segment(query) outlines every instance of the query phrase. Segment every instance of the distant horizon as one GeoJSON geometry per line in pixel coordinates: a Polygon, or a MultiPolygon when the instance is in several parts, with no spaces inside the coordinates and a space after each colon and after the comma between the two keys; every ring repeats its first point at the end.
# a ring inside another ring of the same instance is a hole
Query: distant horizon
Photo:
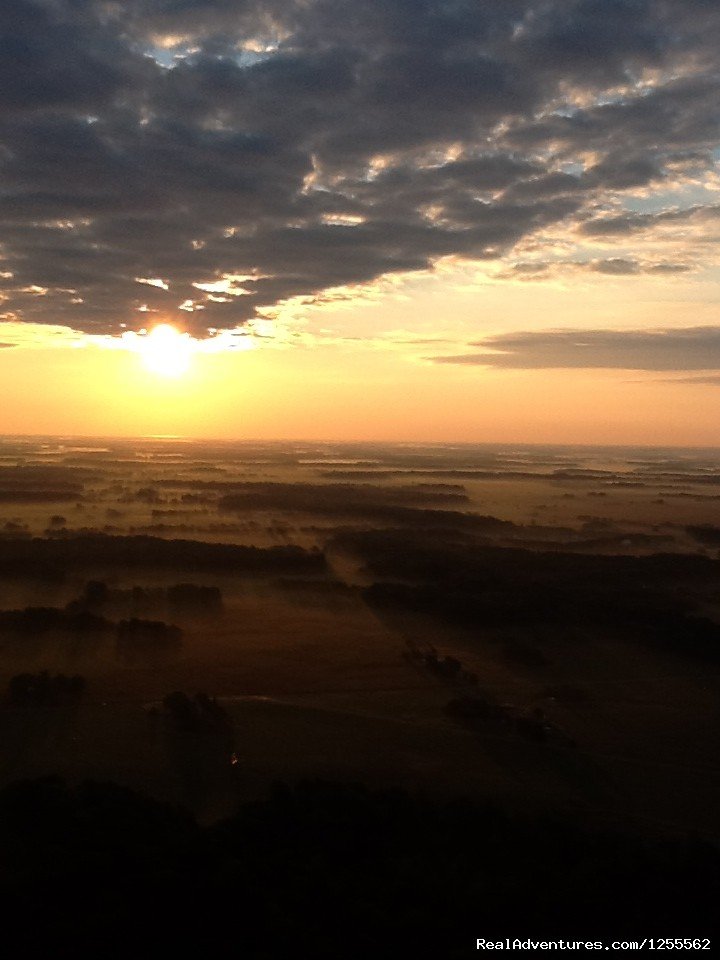
{"type": "Polygon", "coordinates": [[[720,453],[720,445],[698,444],[689,445],[634,443],[575,443],[516,440],[501,441],[461,440],[401,440],[307,437],[289,438],[186,436],[176,435],[110,434],[28,433],[0,433],[0,442],[7,440],[65,440],[95,442],[106,441],[160,441],[188,443],[249,444],[265,444],[272,445],[295,444],[349,446],[359,445],[376,446],[399,446],[476,447],[503,448],[512,446],[562,449],[625,450],[642,450],[715,451],[720,453]]]}

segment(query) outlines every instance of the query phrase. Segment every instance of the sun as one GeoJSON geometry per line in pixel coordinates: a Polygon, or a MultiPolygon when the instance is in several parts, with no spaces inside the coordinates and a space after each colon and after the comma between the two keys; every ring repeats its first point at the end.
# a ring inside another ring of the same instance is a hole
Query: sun
{"type": "Polygon", "coordinates": [[[154,328],[146,335],[139,338],[138,349],[144,366],[151,372],[167,377],[180,377],[189,370],[193,349],[193,340],[187,333],[179,333],[175,328],[168,324],[160,324],[154,328]]]}

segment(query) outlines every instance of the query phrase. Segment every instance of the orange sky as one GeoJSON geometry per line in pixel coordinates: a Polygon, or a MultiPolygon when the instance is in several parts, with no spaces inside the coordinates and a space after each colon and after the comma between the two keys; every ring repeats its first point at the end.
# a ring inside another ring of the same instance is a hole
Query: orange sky
{"type": "Polygon", "coordinates": [[[432,362],[428,357],[468,352],[467,343],[505,331],[579,327],[620,329],[707,324],[715,311],[712,301],[698,302],[698,288],[681,281],[602,278],[585,285],[538,282],[491,282],[454,275],[410,279],[400,290],[373,290],[373,300],[351,299],[328,307],[293,307],[262,328],[263,336],[246,338],[252,349],[193,353],[187,373],[171,378],[149,371],[138,352],[108,348],[86,338],[49,337],[42,328],[20,346],[0,350],[0,379],[3,393],[0,432],[25,434],[128,435],[174,434],[195,437],[283,439],[347,439],[708,445],[719,443],[720,389],[714,385],[659,382],[679,375],[618,369],[510,369],[432,362]]]}
{"type": "Polygon", "coordinates": [[[697,0],[648,3],[623,0],[426,0],[171,3],[57,2],[29,4],[4,26],[11,57],[0,58],[0,392],[0,433],[102,435],[171,434],[205,437],[720,445],[719,200],[720,5],[697,0]],[[192,340],[164,340],[151,358],[155,327],[166,323],[192,340]]]}

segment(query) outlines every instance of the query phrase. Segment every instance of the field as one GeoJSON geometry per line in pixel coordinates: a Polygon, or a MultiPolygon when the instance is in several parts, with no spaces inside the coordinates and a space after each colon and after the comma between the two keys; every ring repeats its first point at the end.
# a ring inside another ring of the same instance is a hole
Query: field
{"type": "Polygon", "coordinates": [[[586,823],[608,823],[639,833],[720,838],[720,711],[720,456],[711,451],[619,450],[377,445],[213,444],[169,440],[72,442],[33,439],[4,441],[0,449],[0,656],[0,772],[1,783],[58,772],[70,781],[108,779],[184,804],[207,824],[229,814],[241,801],[263,796],[271,783],[310,777],[400,787],[438,797],[463,795],[500,801],[517,810],[561,811],[586,823]],[[163,701],[172,691],[216,697],[224,723],[193,729],[178,723],[163,701]],[[83,696],[12,696],[13,676],[83,676],[83,696]],[[188,584],[216,593],[184,595],[173,588],[188,584]],[[139,622],[128,637],[117,624],[139,622]]]}

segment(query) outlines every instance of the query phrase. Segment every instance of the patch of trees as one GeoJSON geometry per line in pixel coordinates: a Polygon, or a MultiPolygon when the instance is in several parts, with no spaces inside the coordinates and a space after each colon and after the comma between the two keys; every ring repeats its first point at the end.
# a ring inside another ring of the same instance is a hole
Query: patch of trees
{"type": "Polygon", "coordinates": [[[356,588],[336,579],[313,579],[291,578],[278,578],[273,584],[277,589],[303,595],[319,595],[324,599],[343,599],[353,597],[357,594],[356,588]]]}
{"type": "Polygon", "coordinates": [[[0,487],[10,489],[17,489],[48,486],[81,488],[84,480],[98,480],[100,476],[97,471],[86,467],[73,467],[62,464],[49,464],[37,465],[6,465],[0,466],[0,487]]]}
{"type": "Polygon", "coordinates": [[[81,491],[74,487],[65,487],[67,488],[49,489],[6,489],[0,488],[0,502],[5,503],[57,503],[77,501],[82,495],[81,491]]]}
{"type": "Polygon", "coordinates": [[[167,602],[171,609],[177,612],[195,613],[199,612],[216,613],[222,610],[222,595],[220,589],[215,586],[199,585],[187,582],[175,584],[167,587],[146,588],[136,585],[127,589],[111,588],[103,581],[87,581],[80,597],[69,604],[67,609],[94,609],[110,603],[130,603],[135,606],[147,605],[160,602],[167,602]]]}
{"type": "Polygon", "coordinates": [[[231,726],[227,713],[214,697],[210,697],[203,693],[196,693],[192,698],[180,691],[176,691],[163,698],[163,709],[165,714],[179,730],[191,733],[214,733],[226,731],[231,726]]]}
{"type": "Polygon", "coordinates": [[[180,496],[180,501],[185,504],[198,504],[205,505],[214,504],[216,501],[216,497],[214,494],[202,493],[185,493],[180,496]]]}
{"type": "Polygon", "coordinates": [[[31,534],[30,529],[26,523],[9,520],[4,523],[0,529],[0,538],[14,538],[31,539],[31,534]]]}
{"type": "Polygon", "coordinates": [[[575,742],[548,720],[542,709],[538,708],[529,711],[516,708],[509,705],[500,705],[485,697],[473,695],[454,698],[445,705],[444,712],[449,718],[473,729],[478,729],[491,724],[493,729],[512,734],[534,742],[543,742],[550,741],[567,746],[575,746],[575,742]]]}
{"type": "Polygon", "coordinates": [[[8,699],[11,704],[22,706],[55,706],[79,700],[85,692],[86,684],[85,678],[80,675],[67,676],[63,674],[50,675],[46,670],[38,673],[22,673],[12,677],[8,685],[8,699]]]}
{"type": "Polygon", "coordinates": [[[720,485],[720,474],[702,474],[696,473],[690,476],[686,473],[660,472],[652,472],[647,474],[648,478],[656,481],[661,480],[665,482],[684,484],[683,485],[690,483],[694,485],[709,485],[713,486],[720,485]]]}
{"type": "Polygon", "coordinates": [[[420,648],[409,641],[406,656],[410,661],[420,665],[439,678],[451,682],[459,682],[476,685],[478,681],[477,675],[466,670],[460,660],[451,655],[439,656],[437,650],[431,646],[426,649],[420,648]]]}
{"type": "Polygon", "coordinates": [[[563,534],[563,540],[544,539],[549,528],[540,528],[524,527],[523,532],[535,531],[535,536],[526,539],[517,537],[512,538],[512,547],[523,549],[540,549],[544,552],[551,551],[559,553],[577,552],[591,554],[618,551],[622,554],[632,551],[666,550],[673,547],[676,542],[674,537],[662,534],[622,533],[605,537],[583,537],[571,531],[558,529],[552,533],[563,534]]]}
{"type": "Polygon", "coordinates": [[[685,529],[688,534],[703,545],[714,547],[720,546],[720,527],[715,526],[708,524],[703,525],[687,526],[685,529]]]}
{"type": "Polygon", "coordinates": [[[430,671],[438,675],[451,680],[459,679],[462,669],[461,661],[452,656],[438,657],[437,653],[433,652],[425,655],[425,664],[430,671]]]}
{"type": "Polygon", "coordinates": [[[79,599],[80,603],[87,607],[95,607],[100,606],[107,602],[111,597],[111,591],[107,584],[103,581],[92,580],[87,582],[79,599]]]}
{"type": "Polygon", "coordinates": [[[116,629],[117,645],[122,648],[144,650],[165,649],[178,647],[182,641],[183,632],[178,626],[165,623],[164,621],[135,618],[118,621],[116,629]]]}
{"type": "Polygon", "coordinates": [[[233,484],[234,492],[220,498],[218,504],[220,509],[229,511],[276,510],[299,512],[322,516],[358,517],[384,522],[428,526],[460,526],[478,530],[511,529],[515,524],[497,518],[449,510],[420,508],[407,503],[455,504],[466,499],[464,494],[424,490],[419,487],[400,487],[345,483],[319,484],[253,483],[233,484]]]}
{"type": "Polygon", "coordinates": [[[85,472],[50,465],[30,467],[16,466],[0,466],[0,502],[11,503],[50,503],[75,501],[83,497],[83,484],[79,478],[85,478],[85,472]]]}
{"type": "MultiPolygon", "coordinates": [[[[629,587],[613,596],[606,593],[603,584],[586,583],[577,585],[577,594],[572,593],[567,584],[541,587],[531,583],[504,591],[488,590],[481,585],[466,583],[450,589],[434,585],[417,585],[380,582],[363,589],[362,595],[371,606],[377,609],[407,610],[413,613],[427,615],[472,629],[527,628],[537,633],[540,629],[597,628],[611,629],[617,634],[642,643],[661,646],[680,654],[708,660],[720,660],[720,625],[706,617],[695,616],[686,609],[684,603],[660,592],[634,591],[629,587]]],[[[548,663],[545,654],[531,644],[508,641],[502,651],[506,659],[527,667],[540,667],[548,663]]]]}
{"type": "Polygon", "coordinates": [[[668,930],[689,931],[696,937],[712,936],[717,911],[716,892],[720,883],[720,857],[716,845],[700,841],[638,838],[603,827],[584,827],[563,816],[520,816],[480,801],[419,799],[402,791],[375,791],[361,786],[315,782],[276,788],[269,797],[242,805],[235,816],[215,826],[201,827],[182,811],[111,784],[87,783],[72,789],[57,779],[15,784],[0,791],[0,888],[3,898],[3,936],[6,943],[21,943],[28,956],[38,956],[70,941],[74,957],[98,957],[98,944],[107,956],[138,956],[138,930],[142,930],[142,956],[182,956],[206,951],[210,930],[214,948],[237,956],[276,957],[298,955],[349,960],[430,954],[456,960],[468,954],[467,921],[472,916],[480,936],[550,938],[635,939],[661,917],[668,930]]]}
{"type": "Polygon", "coordinates": [[[524,587],[531,584],[540,587],[562,586],[566,593],[578,592],[587,584],[612,592],[622,592],[625,586],[665,586],[669,583],[697,581],[706,583],[717,581],[720,562],[695,554],[660,553],[647,556],[613,556],[542,551],[464,542],[454,539],[438,537],[431,541],[424,535],[402,530],[347,531],[336,538],[336,545],[362,555],[371,572],[379,576],[414,581],[433,582],[448,587],[458,584],[482,584],[489,588],[524,587]]]}
{"type": "Polygon", "coordinates": [[[39,566],[60,571],[73,567],[85,568],[102,565],[139,568],[262,572],[269,571],[316,571],[325,569],[325,557],[319,549],[306,550],[296,545],[283,545],[266,548],[178,539],[170,540],[148,536],[115,536],[99,533],[80,532],[59,538],[0,539],[0,572],[16,575],[35,575],[39,566]]]}
{"type": "MultiPolygon", "coordinates": [[[[533,589],[517,596],[513,590],[505,593],[470,584],[456,584],[451,588],[433,584],[420,586],[406,583],[379,582],[363,589],[362,595],[371,606],[378,609],[397,608],[435,617],[472,628],[482,627],[531,626],[539,622],[560,623],[571,619],[570,611],[554,591],[533,589]]],[[[583,616],[587,616],[587,609],[579,607],[583,616]]]]}
{"type": "Polygon", "coordinates": [[[111,629],[112,623],[103,617],[84,609],[76,609],[70,605],[70,609],[63,609],[51,607],[27,607],[23,609],[0,611],[0,630],[23,635],[40,635],[52,631],[75,633],[84,633],[103,632],[111,629]]]}
{"type": "Polygon", "coordinates": [[[155,487],[144,487],[137,490],[132,494],[127,494],[125,497],[121,498],[121,502],[134,500],[135,501],[148,504],[154,504],[162,502],[163,498],[155,487]]]}
{"type": "MultiPolygon", "coordinates": [[[[399,531],[370,531],[339,536],[338,543],[354,547],[366,560],[368,571],[392,579],[382,579],[362,591],[367,602],[375,608],[405,610],[475,629],[525,628],[534,629],[602,628],[638,641],[666,646],[678,653],[715,659],[720,658],[720,624],[694,614],[698,588],[714,586],[720,570],[720,562],[700,555],[602,556],[539,552],[483,545],[443,542],[429,543],[427,538],[406,537],[399,531]]],[[[541,657],[532,653],[539,666],[541,657]]]]}
{"type": "MultiPolygon", "coordinates": [[[[424,485],[420,484],[398,486],[373,483],[287,483],[271,481],[223,481],[189,480],[181,483],[171,480],[160,481],[159,486],[180,486],[203,491],[213,491],[232,499],[226,506],[230,509],[286,509],[316,512],[318,507],[330,509],[334,512],[343,510],[349,506],[399,504],[404,502],[427,503],[462,503],[469,499],[461,485],[433,484],[424,485]]],[[[379,478],[382,474],[371,473],[367,479],[379,478]]],[[[192,495],[183,495],[183,500],[192,495]]]]}
{"type": "Polygon", "coordinates": [[[198,585],[191,583],[180,583],[168,587],[165,592],[170,608],[178,612],[195,613],[199,612],[206,613],[219,613],[223,607],[221,591],[215,586],[198,585]]]}

